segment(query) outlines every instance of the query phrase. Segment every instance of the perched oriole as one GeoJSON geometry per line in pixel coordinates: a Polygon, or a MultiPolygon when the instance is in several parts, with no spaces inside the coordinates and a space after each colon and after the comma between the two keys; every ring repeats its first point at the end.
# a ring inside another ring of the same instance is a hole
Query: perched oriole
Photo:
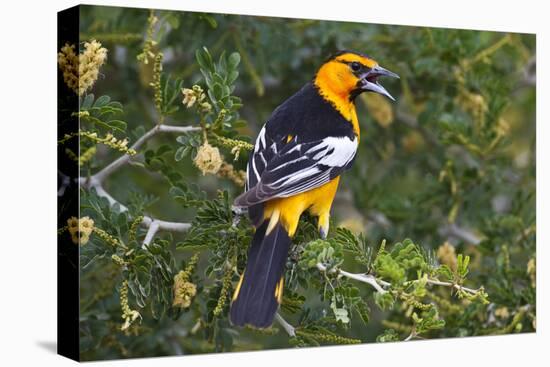
{"type": "Polygon", "coordinates": [[[326,238],[329,228],[330,209],[339,184],[340,175],[351,166],[356,156],[360,132],[354,101],[359,94],[366,91],[378,93],[395,100],[377,81],[380,76],[399,77],[394,73],[380,67],[377,62],[366,55],[349,51],[341,51],[331,57],[320,67],[313,80],[275,109],[259,133],[248,162],[245,192],[235,199],[235,206],[248,208],[248,214],[256,229],[248,254],[247,264],[233,295],[229,318],[234,325],[241,326],[247,324],[260,328],[270,326],[282,298],[284,283],[284,269],[291,240],[296,231],[300,216],[306,210],[318,218],[318,227],[321,237],[326,238]]]}

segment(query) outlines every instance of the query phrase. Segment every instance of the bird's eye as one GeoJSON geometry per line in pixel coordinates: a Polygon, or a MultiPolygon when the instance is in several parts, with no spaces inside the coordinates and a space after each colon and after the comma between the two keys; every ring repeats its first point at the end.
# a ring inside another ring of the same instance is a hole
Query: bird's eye
{"type": "Polygon", "coordinates": [[[351,62],[350,65],[351,69],[355,72],[359,71],[361,68],[361,64],[358,62],[351,62]]]}

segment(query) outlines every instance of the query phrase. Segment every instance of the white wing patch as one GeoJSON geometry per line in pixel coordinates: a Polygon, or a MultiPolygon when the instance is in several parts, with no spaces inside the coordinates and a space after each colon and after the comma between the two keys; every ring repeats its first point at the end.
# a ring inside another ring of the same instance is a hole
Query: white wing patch
{"type": "Polygon", "coordinates": [[[350,166],[356,154],[358,146],[358,140],[356,136],[327,137],[314,141],[301,141],[300,136],[296,136],[289,142],[284,139],[275,140],[267,134],[265,125],[260,131],[256,140],[254,150],[247,167],[247,175],[246,192],[237,198],[235,204],[241,206],[249,206],[275,198],[287,197],[308,191],[323,185],[339,175],[350,166]]]}
{"type": "MultiPolygon", "coordinates": [[[[276,197],[286,197],[298,193],[307,191],[320,186],[330,181],[332,169],[341,169],[346,166],[352,161],[356,153],[358,145],[357,137],[351,139],[348,137],[327,137],[314,146],[308,146],[306,151],[302,152],[302,156],[285,162],[275,167],[269,167],[269,172],[273,173],[293,165],[298,169],[286,172],[286,175],[279,177],[274,181],[266,185],[266,189],[271,190],[278,191],[276,197]],[[299,164],[307,163],[303,165],[299,164]]],[[[301,150],[305,144],[298,144],[286,153],[288,154],[301,150]]]]}
{"type": "Polygon", "coordinates": [[[319,164],[331,166],[345,166],[352,160],[356,153],[358,145],[358,142],[356,137],[352,140],[348,137],[328,137],[323,139],[321,145],[326,145],[326,149],[325,153],[333,149],[332,153],[323,156],[316,159],[317,155],[312,159],[316,160],[319,159],[319,164]]]}

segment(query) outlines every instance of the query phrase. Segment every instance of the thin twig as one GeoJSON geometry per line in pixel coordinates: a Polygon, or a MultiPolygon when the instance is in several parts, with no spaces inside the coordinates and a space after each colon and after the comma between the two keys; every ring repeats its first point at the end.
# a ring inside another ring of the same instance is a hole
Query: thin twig
{"type": "Polygon", "coordinates": [[[290,337],[296,337],[295,328],[290,324],[277,312],[275,315],[275,319],[282,327],[287,333],[290,337]]]}
{"type": "Polygon", "coordinates": [[[428,279],[425,281],[429,284],[451,287],[452,287],[460,291],[461,290],[471,294],[476,294],[480,291],[478,290],[480,289],[476,290],[462,286],[458,284],[449,282],[445,282],[433,279],[428,279]]]}
{"type": "MultiPolygon", "coordinates": [[[[381,284],[374,276],[367,274],[356,273],[352,273],[345,271],[341,269],[334,268],[330,272],[352,279],[371,285],[378,292],[382,294],[388,292],[382,288],[381,284]]],[[[316,264],[317,269],[322,272],[326,272],[327,268],[321,262],[316,264]]]]}

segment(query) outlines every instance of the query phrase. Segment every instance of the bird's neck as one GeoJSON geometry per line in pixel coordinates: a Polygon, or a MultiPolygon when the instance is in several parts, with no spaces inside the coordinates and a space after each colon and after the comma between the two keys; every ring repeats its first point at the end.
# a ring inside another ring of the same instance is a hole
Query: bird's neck
{"type": "Polygon", "coordinates": [[[321,72],[315,77],[314,83],[321,97],[327,101],[348,121],[352,124],[355,133],[359,138],[360,134],[360,129],[359,125],[354,101],[350,97],[349,92],[343,88],[339,88],[339,85],[334,85],[334,81],[329,81],[321,72]]]}

